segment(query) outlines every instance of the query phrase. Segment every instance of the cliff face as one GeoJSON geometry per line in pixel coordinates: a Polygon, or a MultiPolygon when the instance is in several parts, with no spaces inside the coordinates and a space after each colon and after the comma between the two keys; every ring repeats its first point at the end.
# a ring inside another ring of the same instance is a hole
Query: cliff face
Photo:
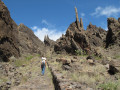
{"type": "Polygon", "coordinates": [[[8,58],[13,55],[13,56],[17,57],[21,54],[19,54],[18,41],[17,37],[18,35],[17,26],[15,22],[11,19],[10,14],[7,8],[1,0],[0,1],[0,61],[6,61],[10,60],[8,58]]]}
{"type": "Polygon", "coordinates": [[[105,45],[105,40],[107,32],[103,29],[99,27],[99,28],[94,25],[92,25],[91,22],[88,26],[86,32],[85,30],[86,35],[88,38],[90,45],[94,47],[104,47],[105,45]]]}
{"type": "Polygon", "coordinates": [[[35,36],[33,32],[33,31],[23,24],[21,24],[18,26],[19,36],[18,34],[19,38],[18,36],[19,40],[19,44],[20,52],[21,54],[26,53],[36,53],[43,54],[44,52],[44,47],[45,47],[42,41],[39,40],[38,37],[35,36]]]}
{"type": "Polygon", "coordinates": [[[115,45],[120,46],[120,18],[117,19],[119,20],[117,20],[113,18],[108,18],[107,23],[108,21],[108,32],[106,38],[106,48],[110,46],[111,45],[115,45]]]}

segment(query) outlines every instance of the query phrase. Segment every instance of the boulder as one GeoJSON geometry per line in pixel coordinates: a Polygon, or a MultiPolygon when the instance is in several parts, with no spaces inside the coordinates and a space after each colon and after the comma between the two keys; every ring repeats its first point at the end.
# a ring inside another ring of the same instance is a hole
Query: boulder
{"type": "Polygon", "coordinates": [[[89,59],[93,59],[93,56],[88,56],[86,59],[88,60],[89,59]]]}
{"type": "Polygon", "coordinates": [[[109,74],[113,75],[119,72],[120,72],[120,61],[118,60],[113,60],[109,62],[109,71],[108,69],[109,74]]]}
{"type": "Polygon", "coordinates": [[[90,64],[88,65],[95,65],[95,64],[94,60],[90,59],[89,59],[86,61],[90,64]]]}
{"type": "Polygon", "coordinates": [[[70,65],[70,61],[66,59],[62,58],[58,58],[60,59],[56,59],[56,62],[60,62],[64,65],[70,65]]]}
{"type": "Polygon", "coordinates": [[[71,63],[77,62],[79,60],[75,59],[71,59],[71,63]]]}
{"type": "Polygon", "coordinates": [[[73,59],[77,59],[77,56],[73,56],[73,59]]]}

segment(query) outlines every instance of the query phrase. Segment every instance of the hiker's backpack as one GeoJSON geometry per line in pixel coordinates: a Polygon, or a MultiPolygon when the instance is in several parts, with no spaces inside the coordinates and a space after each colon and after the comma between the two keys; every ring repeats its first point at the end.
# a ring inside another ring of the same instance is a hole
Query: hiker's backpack
{"type": "Polygon", "coordinates": [[[43,68],[45,65],[45,60],[43,60],[41,64],[41,68],[43,68]]]}

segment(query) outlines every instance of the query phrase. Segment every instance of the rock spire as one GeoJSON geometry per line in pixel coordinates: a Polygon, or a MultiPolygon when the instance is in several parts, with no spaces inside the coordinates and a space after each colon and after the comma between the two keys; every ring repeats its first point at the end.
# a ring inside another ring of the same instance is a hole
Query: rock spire
{"type": "Polygon", "coordinates": [[[83,26],[82,18],[80,18],[80,26],[83,30],[84,27],[83,26]]]}
{"type": "Polygon", "coordinates": [[[78,15],[77,8],[75,7],[76,19],[76,23],[79,30],[80,30],[80,25],[78,15]]]}

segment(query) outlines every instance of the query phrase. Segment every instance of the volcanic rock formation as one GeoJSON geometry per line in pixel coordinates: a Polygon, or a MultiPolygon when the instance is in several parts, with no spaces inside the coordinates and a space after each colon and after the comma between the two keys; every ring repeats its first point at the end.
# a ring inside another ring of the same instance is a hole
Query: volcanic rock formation
{"type": "Polygon", "coordinates": [[[99,46],[103,47],[105,44],[105,40],[107,32],[103,29],[99,27],[99,28],[94,25],[91,24],[91,22],[88,26],[86,31],[85,31],[89,41],[90,45],[94,47],[101,47],[99,46]]]}
{"type": "Polygon", "coordinates": [[[25,26],[26,25],[20,24],[18,27],[17,24],[11,19],[10,14],[7,8],[1,0],[0,1],[0,61],[9,61],[9,58],[12,56],[18,57],[23,54],[28,53],[37,53],[41,54],[44,53],[44,48],[45,46],[42,41],[39,40],[34,34],[32,30],[25,26]]]}
{"type": "Polygon", "coordinates": [[[44,38],[44,43],[46,46],[53,47],[55,43],[55,41],[51,40],[48,36],[47,34],[44,38]]]}
{"type": "Polygon", "coordinates": [[[110,45],[114,45],[117,44],[115,45],[120,46],[120,18],[117,19],[119,20],[117,20],[113,18],[108,18],[107,23],[108,21],[108,32],[106,38],[106,47],[109,47],[110,45]]]}
{"type": "Polygon", "coordinates": [[[95,25],[89,24],[89,26],[88,26],[86,31],[84,30],[83,25],[82,18],[80,18],[80,23],[78,17],[77,8],[75,8],[76,16],[76,21],[71,24],[70,25],[67,30],[65,35],[61,35],[63,36],[58,40],[57,41],[54,47],[54,49],[56,52],[60,51],[64,51],[64,50],[69,53],[73,53],[71,54],[75,53],[75,50],[83,51],[87,53],[92,53],[89,51],[95,51],[90,49],[92,49],[92,47],[104,46],[105,37],[106,35],[106,31],[104,29],[96,27],[95,25]]]}
{"type": "Polygon", "coordinates": [[[17,26],[15,22],[11,19],[10,14],[7,8],[1,0],[0,1],[0,61],[6,61],[10,60],[8,58],[13,55],[13,56],[18,57],[19,55],[18,41],[17,37],[18,39],[17,35],[18,36],[17,26]]]}
{"type": "Polygon", "coordinates": [[[21,24],[18,26],[19,36],[18,34],[19,38],[19,45],[20,43],[19,47],[20,51],[21,54],[26,53],[32,53],[30,54],[34,53],[37,53],[42,54],[44,51],[44,46],[43,42],[38,39],[39,38],[35,36],[33,32],[33,31],[23,24],[21,24]]]}

